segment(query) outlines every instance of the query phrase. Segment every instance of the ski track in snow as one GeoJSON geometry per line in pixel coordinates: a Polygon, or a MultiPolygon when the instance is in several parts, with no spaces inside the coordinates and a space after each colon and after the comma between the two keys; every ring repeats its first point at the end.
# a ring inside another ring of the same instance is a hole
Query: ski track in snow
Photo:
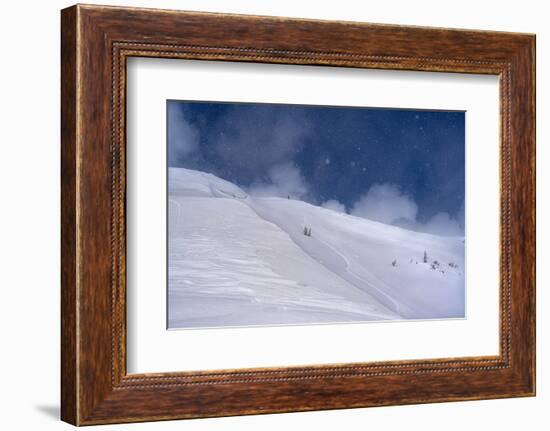
{"type": "Polygon", "coordinates": [[[378,288],[373,284],[363,278],[352,270],[350,261],[344,254],[340,252],[333,246],[319,238],[318,237],[318,241],[322,243],[327,247],[333,251],[336,255],[343,259],[346,265],[346,271],[351,277],[356,278],[359,282],[363,282],[367,284],[372,289],[379,294],[386,300],[390,302],[390,308],[399,314],[400,312],[400,306],[398,302],[389,295],[378,288]]]}
{"type": "Polygon", "coordinates": [[[390,265],[386,254],[401,249],[408,239],[412,239],[415,253],[427,244],[464,265],[455,249],[458,240],[427,236],[349,216],[341,219],[342,214],[298,201],[276,198],[252,198],[235,185],[207,173],[178,168],[169,168],[169,328],[178,328],[328,323],[402,319],[413,317],[446,317],[454,317],[461,312],[460,305],[449,308],[448,303],[439,308],[437,302],[459,299],[461,278],[452,273],[443,278],[424,265],[404,266],[398,269],[416,280],[408,292],[395,282],[396,277],[404,285],[396,267],[380,270],[379,265],[390,265]],[[314,233],[310,239],[302,234],[307,215],[313,219],[314,233]],[[417,300],[414,294],[418,290],[428,298],[417,300]],[[432,285],[447,279],[450,287],[432,285]],[[361,256],[362,249],[370,250],[370,255],[361,256]],[[372,273],[369,264],[379,270],[377,275],[372,273]],[[368,230],[367,237],[360,236],[368,230]]]}

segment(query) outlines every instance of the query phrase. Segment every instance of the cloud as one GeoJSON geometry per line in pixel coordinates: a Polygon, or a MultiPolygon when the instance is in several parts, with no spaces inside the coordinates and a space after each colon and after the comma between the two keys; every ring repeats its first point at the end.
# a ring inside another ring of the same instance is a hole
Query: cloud
{"type": "Polygon", "coordinates": [[[334,199],[331,199],[321,204],[321,207],[332,210],[337,212],[346,213],[346,210],[345,205],[334,199]]]}
{"type": "Polygon", "coordinates": [[[295,199],[299,199],[305,196],[308,192],[309,188],[298,168],[291,162],[286,162],[273,166],[268,172],[269,182],[254,182],[248,189],[248,193],[254,196],[269,197],[275,196],[282,197],[290,197],[295,199]]]}
{"type": "Polygon", "coordinates": [[[402,193],[400,189],[396,184],[374,184],[365,195],[362,196],[353,206],[350,212],[353,215],[388,224],[392,224],[400,220],[411,221],[415,221],[418,210],[417,204],[408,196],[402,193]]]}
{"type": "Polygon", "coordinates": [[[403,193],[397,185],[385,183],[386,184],[375,184],[370,188],[368,192],[359,198],[352,207],[350,214],[356,216],[372,220],[405,228],[410,230],[444,236],[460,236],[464,235],[464,226],[463,222],[464,204],[458,213],[457,218],[451,217],[447,212],[440,212],[431,217],[427,222],[423,223],[417,220],[418,206],[414,201],[412,197],[403,193]]]}
{"type": "Polygon", "coordinates": [[[168,160],[169,166],[177,165],[177,161],[181,161],[199,149],[199,132],[194,126],[187,121],[184,111],[179,103],[168,103],[168,107],[167,111],[169,128],[168,133],[168,160]]]}
{"type": "Polygon", "coordinates": [[[451,217],[448,213],[444,212],[440,212],[435,215],[426,223],[420,226],[422,229],[418,229],[424,232],[438,235],[449,236],[460,236],[464,234],[464,232],[460,225],[459,221],[451,217]]]}
{"type": "Polygon", "coordinates": [[[275,196],[303,198],[308,194],[309,188],[299,168],[294,161],[308,139],[314,135],[309,118],[299,111],[290,109],[281,110],[279,106],[234,104],[225,106],[218,116],[212,116],[213,121],[206,123],[203,115],[187,115],[186,107],[177,103],[168,103],[168,113],[169,134],[168,157],[170,166],[181,166],[213,173],[223,178],[230,179],[253,194],[265,196],[275,196]]]}
{"type": "Polygon", "coordinates": [[[308,121],[304,116],[290,111],[283,112],[275,107],[264,106],[260,109],[256,106],[249,107],[240,105],[228,110],[218,122],[216,126],[217,135],[214,148],[216,154],[226,166],[230,166],[239,171],[239,175],[247,178],[251,183],[263,177],[275,166],[284,164],[293,160],[298,152],[302,149],[306,138],[312,135],[312,131],[308,121]]]}

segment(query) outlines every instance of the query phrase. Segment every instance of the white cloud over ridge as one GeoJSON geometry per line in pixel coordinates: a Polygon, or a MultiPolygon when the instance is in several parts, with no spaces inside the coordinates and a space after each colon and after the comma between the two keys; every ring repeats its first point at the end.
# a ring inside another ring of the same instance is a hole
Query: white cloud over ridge
{"type": "Polygon", "coordinates": [[[321,204],[321,207],[332,210],[337,212],[346,213],[346,210],[345,205],[334,199],[331,199],[321,204]]]}
{"type": "Polygon", "coordinates": [[[270,182],[254,182],[248,189],[248,193],[254,196],[265,197],[289,197],[295,199],[299,199],[305,196],[308,192],[309,188],[300,171],[292,162],[288,161],[274,166],[270,169],[268,175],[270,182]]]}
{"type": "Polygon", "coordinates": [[[464,235],[463,229],[461,227],[459,221],[451,217],[448,213],[444,212],[439,212],[432,217],[427,223],[421,225],[422,229],[418,229],[424,232],[438,235],[449,236],[460,236],[464,235]]]}
{"type": "Polygon", "coordinates": [[[352,207],[350,214],[356,216],[372,220],[405,228],[410,230],[444,236],[464,236],[464,224],[463,220],[464,204],[459,212],[459,218],[454,218],[445,212],[441,212],[437,213],[424,223],[417,220],[418,206],[411,197],[403,193],[399,187],[394,184],[385,183],[383,184],[375,184],[369,189],[367,193],[361,196],[352,207]]]}
{"type": "Polygon", "coordinates": [[[374,184],[365,195],[355,202],[349,214],[388,224],[392,224],[399,220],[415,221],[418,210],[417,204],[408,196],[402,193],[396,184],[374,184]]]}

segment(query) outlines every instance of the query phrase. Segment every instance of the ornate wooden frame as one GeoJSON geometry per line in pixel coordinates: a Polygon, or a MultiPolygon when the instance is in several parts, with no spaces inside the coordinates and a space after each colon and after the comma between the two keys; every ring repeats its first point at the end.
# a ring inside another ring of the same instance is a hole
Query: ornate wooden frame
{"type": "Polygon", "coordinates": [[[62,10],[61,44],[62,48],[62,182],[62,376],[61,419],[76,425],[374,406],[535,395],[535,35],[337,22],[79,5],[62,10]],[[128,56],[138,56],[233,61],[492,74],[500,76],[501,136],[501,182],[500,355],[492,357],[441,358],[433,360],[344,364],[320,366],[128,375],[125,366],[125,67],[128,56]]]}

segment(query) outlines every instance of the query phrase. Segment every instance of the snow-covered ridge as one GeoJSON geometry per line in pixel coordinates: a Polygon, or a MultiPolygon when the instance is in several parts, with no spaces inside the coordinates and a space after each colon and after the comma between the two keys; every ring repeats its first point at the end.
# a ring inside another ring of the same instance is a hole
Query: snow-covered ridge
{"type": "Polygon", "coordinates": [[[251,197],[239,187],[211,174],[180,168],[169,168],[169,320],[170,328],[340,322],[421,318],[455,318],[464,316],[464,242],[462,238],[442,237],[410,231],[341,213],[292,199],[251,197]]]}
{"type": "Polygon", "coordinates": [[[181,196],[224,197],[244,199],[248,196],[242,189],[235,185],[212,174],[183,168],[169,168],[169,174],[168,179],[170,196],[181,196]]]}

